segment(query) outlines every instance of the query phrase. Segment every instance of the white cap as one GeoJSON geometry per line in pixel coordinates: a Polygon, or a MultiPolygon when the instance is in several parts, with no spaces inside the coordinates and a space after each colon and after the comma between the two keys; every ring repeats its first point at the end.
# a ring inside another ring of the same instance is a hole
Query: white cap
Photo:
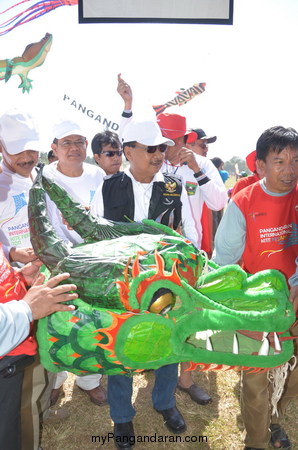
{"type": "Polygon", "coordinates": [[[38,151],[39,145],[39,134],[32,118],[28,113],[24,113],[15,109],[5,112],[0,118],[0,139],[8,154],[15,155],[27,150],[38,151]]]}
{"type": "Polygon", "coordinates": [[[125,127],[122,133],[122,142],[124,143],[131,142],[135,141],[141,144],[149,146],[153,146],[163,144],[170,146],[176,145],[173,141],[162,136],[160,128],[156,122],[152,121],[141,121],[143,122],[130,121],[125,127]]]}
{"type": "Polygon", "coordinates": [[[78,135],[86,137],[85,136],[85,135],[80,127],[76,122],[69,120],[61,120],[61,121],[55,124],[54,127],[53,132],[54,138],[59,139],[72,135],[78,135]]]}

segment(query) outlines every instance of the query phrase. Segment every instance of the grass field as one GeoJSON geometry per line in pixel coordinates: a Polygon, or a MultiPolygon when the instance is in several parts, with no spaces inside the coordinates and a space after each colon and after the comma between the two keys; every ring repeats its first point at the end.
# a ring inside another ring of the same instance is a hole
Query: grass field
{"type": "MultiPolygon", "coordinates": [[[[154,381],[153,371],[135,376],[134,387],[134,402],[137,412],[134,422],[135,433],[138,439],[148,439],[148,436],[157,436],[168,442],[153,442],[149,443],[137,442],[135,446],[136,450],[158,449],[185,450],[205,449],[218,450],[238,450],[243,449],[243,439],[244,435],[239,406],[239,392],[240,376],[238,372],[232,371],[226,372],[221,371],[205,373],[195,372],[194,379],[212,395],[214,401],[206,406],[200,406],[189,400],[186,394],[178,391],[176,395],[177,406],[182,413],[187,424],[187,431],[179,436],[172,435],[163,424],[161,416],[152,409],[151,400],[151,392],[154,381]],[[172,442],[176,438],[181,441],[172,442]]],[[[101,448],[107,450],[115,448],[112,440],[103,444],[102,437],[108,436],[113,430],[113,425],[109,415],[109,406],[101,407],[93,405],[85,394],[80,392],[74,384],[74,376],[70,375],[64,385],[65,397],[61,398],[59,406],[67,407],[71,414],[70,418],[60,423],[45,426],[43,430],[42,446],[43,450],[93,450],[101,448]],[[97,441],[92,441],[92,436],[97,436],[97,441]]],[[[282,422],[293,442],[293,450],[298,448],[298,432],[297,428],[298,412],[298,401],[290,406],[286,420],[282,422]]],[[[106,377],[103,377],[103,386],[106,382],[106,377]]]]}

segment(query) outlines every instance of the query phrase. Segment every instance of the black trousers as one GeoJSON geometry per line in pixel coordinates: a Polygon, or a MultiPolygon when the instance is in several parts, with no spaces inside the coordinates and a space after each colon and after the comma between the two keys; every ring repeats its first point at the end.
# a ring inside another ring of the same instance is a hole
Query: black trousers
{"type": "Polygon", "coordinates": [[[0,360],[0,450],[21,450],[21,422],[20,415],[21,397],[24,369],[28,364],[32,362],[31,358],[24,355],[17,356],[7,356],[1,359],[0,360]],[[7,367],[11,367],[11,372],[7,371],[7,367]]]}

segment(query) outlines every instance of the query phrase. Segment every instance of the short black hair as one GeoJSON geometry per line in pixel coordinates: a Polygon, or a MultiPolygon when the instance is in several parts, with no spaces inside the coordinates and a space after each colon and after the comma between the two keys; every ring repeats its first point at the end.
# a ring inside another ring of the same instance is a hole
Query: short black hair
{"type": "Polygon", "coordinates": [[[50,150],[47,155],[48,162],[49,160],[50,162],[50,159],[55,157],[54,151],[52,150],[50,150]]]}
{"type": "Polygon", "coordinates": [[[290,147],[294,149],[298,149],[298,135],[297,131],[293,127],[285,128],[282,126],[274,126],[264,131],[257,141],[256,150],[256,159],[261,160],[265,162],[267,156],[270,151],[273,151],[279,153],[286,147],[290,147]]]}
{"type": "Polygon", "coordinates": [[[219,168],[224,162],[221,158],[217,157],[213,157],[215,158],[211,158],[211,160],[214,165],[218,170],[219,168]]]}
{"type": "Polygon", "coordinates": [[[91,143],[91,147],[93,154],[100,154],[102,151],[103,147],[107,145],[111,145],[112,148],[119,150],[121,149],[121,144],[118,136],[117,133],[113,132],[109,130],[104,131],[96,134],[93,138],[91,143]]]}

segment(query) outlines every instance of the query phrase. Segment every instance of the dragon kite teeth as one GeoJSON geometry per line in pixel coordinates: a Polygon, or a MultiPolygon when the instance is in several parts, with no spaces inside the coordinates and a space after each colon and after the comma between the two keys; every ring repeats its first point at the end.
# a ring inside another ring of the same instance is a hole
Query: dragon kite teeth
{"type": "Polygon", "coordinates": [[[280,366],[291,358],[293,353],[293,343],[288,330],[295,320],[295,315],[288,300],[288,290],[285,278],[276,270],[267,270],[249,276],[237,265],[221,267],[207,260],[206,256],[181,235],[167,227],[146,219],[141,223],[118,223],[94,217],[80,205],[72,200],[63,189],[47,178],[40,171],[30,192],[28,211],[32,245],[35,252],[45,265],[46,277],[63,272],[70,272],[68,282],[76,284],[79,298],[72,302],[76,307],[75,311],[59,312],[39,321],[37,334],[42,364],[49,370],[55,372],[66,370],[81,375],[92,373],[121,374],[133,375],[145,369],[156,369],[164,365],[191,360],[188,370],[227,370],[232,368],[257,372],[280,366]],[[46,193],[55,202],[70,226],[81,235],[85,243],[73,248],[58,238],[48,220],[45,199],[46,193]]]}

